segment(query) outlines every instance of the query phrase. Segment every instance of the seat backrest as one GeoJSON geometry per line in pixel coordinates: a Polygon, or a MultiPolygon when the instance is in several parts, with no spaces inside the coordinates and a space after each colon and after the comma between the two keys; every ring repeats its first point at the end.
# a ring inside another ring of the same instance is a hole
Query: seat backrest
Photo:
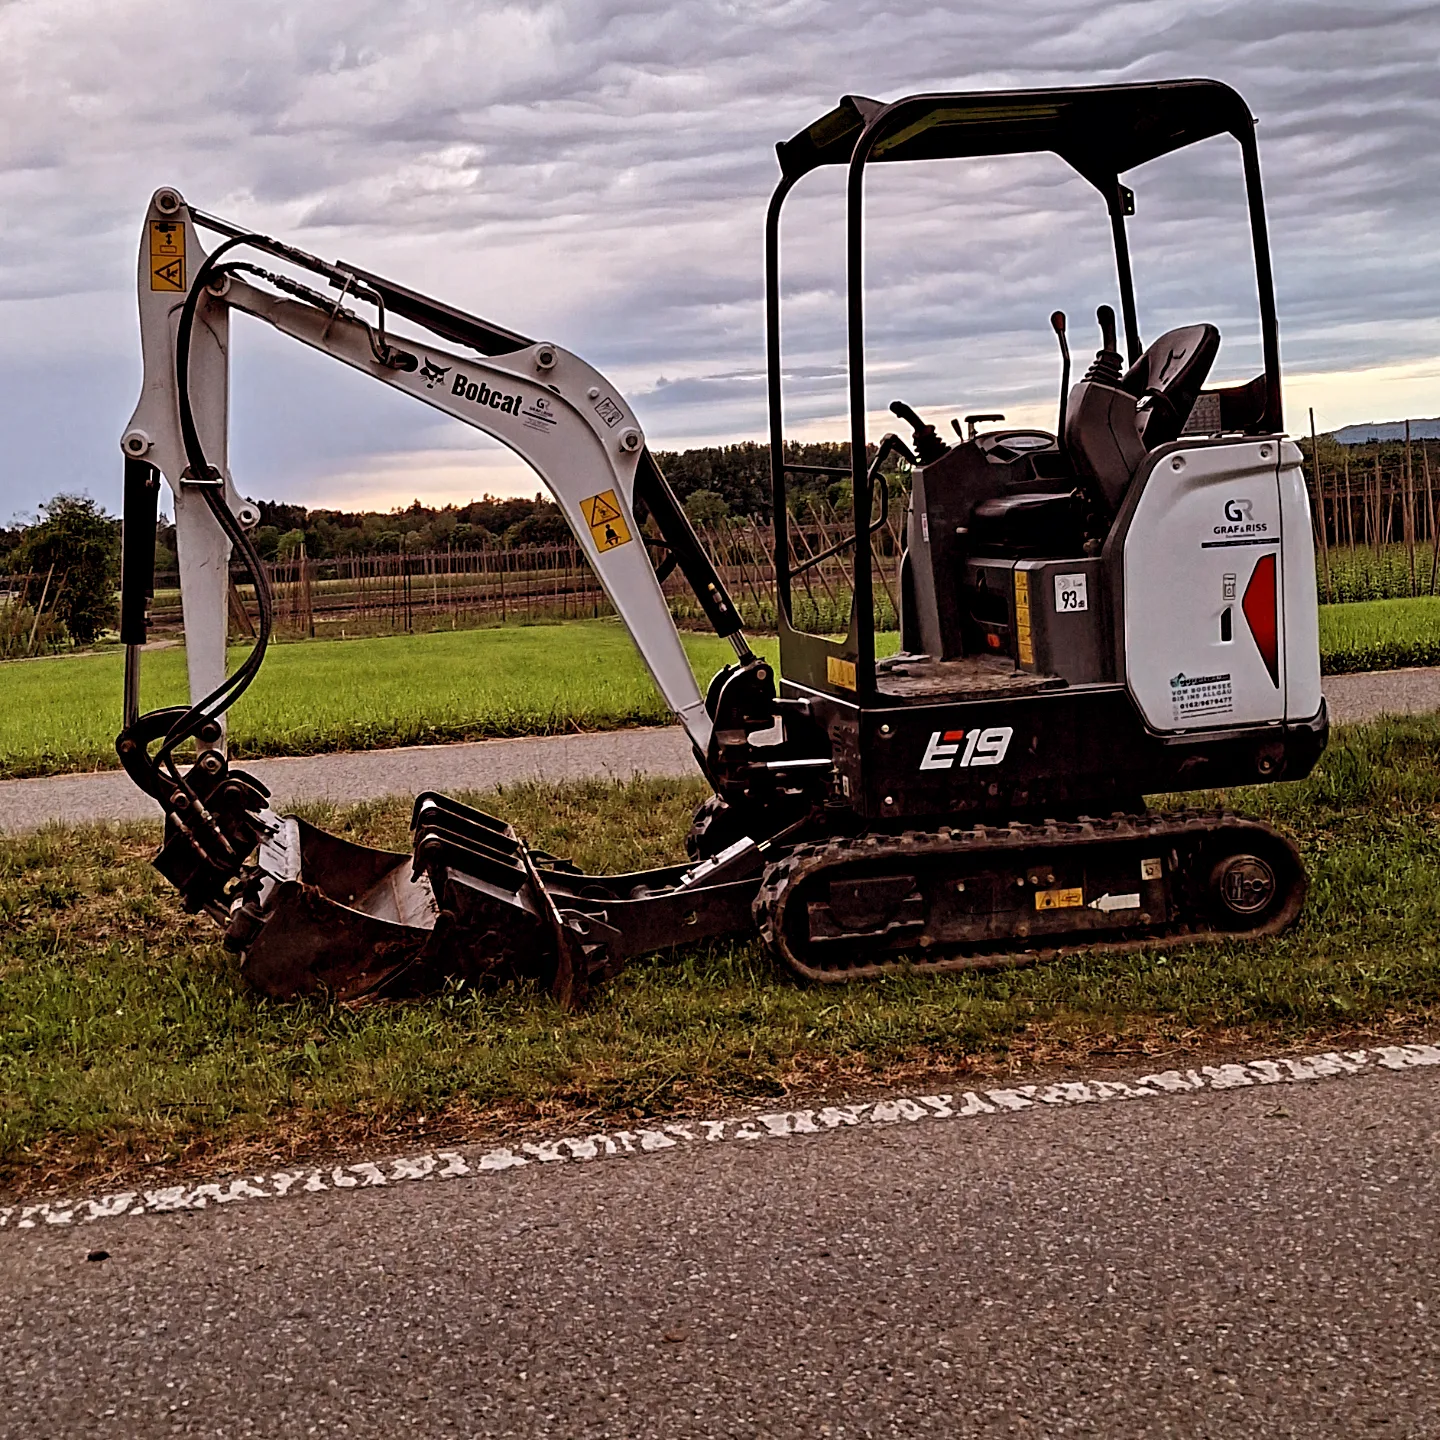
{"type": "Polygon", "coordinates": [[[1117,511],[1128,487],[1147,450],[1137,425],[1136,398],[1126,390],[1095,380],[1083,380],[1074,386],[1068,399],[1064,441],[1071,463],[1096,500],[1113,516],[1117,511]]]}
{"type": "Polygon", "coordinates": [[[1153,342],[1120,382],[1122,386],[1139,404],[1139,431],[1147,450],[1178,438],[1192,410],[1218,353],[1221,332],[1210,323],[1174,328],[1153,342]]]}

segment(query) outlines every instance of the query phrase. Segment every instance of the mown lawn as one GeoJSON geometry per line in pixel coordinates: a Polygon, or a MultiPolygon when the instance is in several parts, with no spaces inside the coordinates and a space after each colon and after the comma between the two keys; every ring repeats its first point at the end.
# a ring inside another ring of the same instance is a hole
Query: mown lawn
{"type": "Polygon", "coordinates": [[[1440,596],[1368,601],[1320,607],[1320,644],[1325,671],[1333,674],[1417,666],[1440,665],[1440,596]]]}
{"type": "MultiPolygon", "coordinates": [[[[238,757],[288,755],[667,723],[671,718],[624,627],[614,620],[273,645],[254,685],[229,714],[232,753],[238,757]]],[[[0,664],[0,778],[115,767],[114,739],[120,726],[123,656],[113,651],[0,664]]],[[[182,702],[186,698],[185,651],[169,647],[144,656],[141,702],[146,709],[182,702]]],[[[683,639],[702,687],[719,667],[734,658],[730,645],[712,635],[685,633],[683,639]]],[[[232,670],[244,652],[243,647],[231,655],[232,670]]]]}
{"type": "MultiPolygon", "coordinates": [[[[278,645],[272,648],[256,683],[230,714],[232,750],[238,758],[300,754],[666,723],[671,719],[623,626],[613,620],[278,645]]],[[[114,738],[120,722],[122,658],[118,650],[48,659],[0,663],[0,779],[116,766],[114,738]]],[[[1367,602],[1321,608],[1321,654],[1329,673],[1440,663],[1440,598],[1367,602]]],[[[173,647],[145,656],[142,703],[149,708],[185,699],[185,652],[173,647]]],[[[687,632],[682,636],[701,686],[734,655],[728,644],[709,634],[687,632]]],[[[758,652],[777,658],[775,639],[751,638],[758,652]]],[[[880,636],[880,653],[894,648],[897,636],[880,636]]]]}
{"type": "MultiPolygon", "coordinates": [[[[778,975],[752,942],[711,945],[634,964],[574,1016],[524,986],[351,1011],[315,1002],[277,1004],[250,995],[208,921],[185,916],[147,861],[156,836],[151,827],[62,829],[0,841],[0,1182],[26,1186],[69,1173],[132,1170],[166,1161],[306,1154],[334,1145],[481,1131],[511,1119],[629,1117],[726,1099],[824,1087],[833,1091],[921,1069],[1072,1063],[1091,1056],[1189,1056],[1229,1045],[1266,1046],[1434,1025],[1440,1006],[1440,717],[1342,729],[1310,780],[1231,796],[1241,810],[1271,818],[1299,838],[1313,882],[1301,925],[1277,941],[1077,959],[986,975],[899,978],[839,989],[801,987],[778,975]]],[[[527,786],[480,798],[541,845],[596,868],[628,869],[674,857],[701,787],[685,781],[639,781],[626,785],[527,786]]],[[[398,801],[312,815],[349,836],[403,848],[407,806],[398,801]]]]}

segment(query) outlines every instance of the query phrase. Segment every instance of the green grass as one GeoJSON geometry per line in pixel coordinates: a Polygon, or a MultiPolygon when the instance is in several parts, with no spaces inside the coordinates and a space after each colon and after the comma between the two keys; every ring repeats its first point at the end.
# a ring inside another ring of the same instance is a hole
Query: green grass
{"type": "MultiPolygon", "coordinates": [[[[718,944],[634,963],[573,1016],[525,986],[352,1011],[317,1002],[273,1003],[249,994],[209,922],[184,915],[147,861],[155,830],[80,828],[0,840],[0,1178],[27,1185],[68,1173],[142,1168],[149,1162],[311,1154],[329,1145],[466,1133],[518,1118],[624,1117],[795,1089],[843,1089],[925,1068],[1071,1062],[1099,1052],[1153,1058],[1431,1026],[1440,1008],[1440,718],[1342,729],[1310,780],[1232,796],[1246,812],[1270,817],[1299,838],[1313,882],[1300,926],[1278,941],[1076,959],[984,976],[908,977],[845,988],[804,988],[779,977],[751,942],[718,944]]],[[[629,868],[673,857],[701,787],[684,781],[638,781],[628,785],[525,786],[482,799],[539,843],[592,867],[629,868]]],[[[407,806],[389,802],[314,817],[356,839],[403,846],[407,806]]]]}
{"type": "MultiPolygon", "coordinates": [[[[296,754],[667,723],[671,718],[625,629],[615,620],[274,645],[253,687],[230,712],[230,739],[235,757],[296,754]]],[[[123,656],[112,651],[0,665],[0,778],[115,767],[114,739],[120,724],[123,656]]],[[[185,652],[171,647],[144,656],[141,703],[148,709],[185,700],[185,652]]],[[[712,635],[685,633],[683,639],[702,687],[719,667],[735,657],[729,644],[712,635]]],[[[757,648],[772,654],[776,642],[760,640],[757,648]]],[[[232,670],[245,650],[231,653],[232,670]]]]}
{"type": "MultiPolygon", "coordinates": [[[[671,719],[623,626],[612,620],[279,645],[273,647],[256,683],[230,714],[232,750],[238,758],[297,754],[667,723],[671,719]]],[[[0,778],[115,767],[114,737],[120,723],[122,655],[112,651],[0,664],[0,778]]],[[[1321,607],[1321,655],[1328,673],[1440,663],[1440,597],[1321,607]]],[[[147,708],[181,702],[186,691],[184,651],[171,647],[145,656],[142,699],[147,708]]],[[[728,644],[709,634],[685,632],[682,637],[702,687],[733,654],[728,644]]],[[[778,642],[762,636],[751,643],[774,661],[778,642]]],[[[882,654],[897,640],[888,633],[879,640],[882,654]]],[[[232,669],[245,651],[231,655],[232,669]]]]}
{"type": "Polygon", "coordinates": [[[1330,674],[1391,669],[1400,667],[1440,665],[1440,596],[1370,601],[1320,607],[1320,644],[1325,671],[1330,674]]]}

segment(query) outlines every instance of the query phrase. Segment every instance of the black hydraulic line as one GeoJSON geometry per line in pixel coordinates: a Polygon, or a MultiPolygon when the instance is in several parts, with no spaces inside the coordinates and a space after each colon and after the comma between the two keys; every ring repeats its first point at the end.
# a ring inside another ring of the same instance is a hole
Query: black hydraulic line
{"type": "Polygon", "coordinates": [[[220,246],[200,265],[183,306],[176,336],[176,382],[181,435],[188,467],[180,482],[188,481],[200,491],[218,524],[239,553],[254,583],[259,619],[255,644],[239,667],[206,696],[183,711],[168,730],[156,758],[179,780],[172,758],[175,748],[217,718],[244,693],[258,672],[268,646],[273,620],[273,605],[261,558],[225,501],[223,476],[208,463],[195,421],[190,395],[189,366],[191,339],[200,296],[211,281],[221,259],[229,250],[258,238],[243,234],[233,236],[220,246]]]}
{"type": "MultiPolygon", "coordinates": [[[[381,363],[405,369],[413,368],[413,356],[389,348],[384,339],[383,318],[387,309],[442,337],[489,356],[512,353],[536,342],[358,267],[327,262],[274,239],[242,231],[230,222],[192,210],[196,222],[230,237],[201,267],[207,279],[214,273],[219,256],[242,242],[327,277],[332,287],[378,305],[382,317],[378,346],[372,331],[372,347],[381,363]]],[[[753,658],[741,634],[741,620],[721,578],[697,538],[685,514],[647,448],[642,454],[636,476],[635,499],[649,510],[673,556],[718,635],[734,643],[742,661],[753,658]]],[[[306,301],[327,309],[322,298],[283,278],[259,272],[266,279],[306,301]]],[[[188,405],[188,389],[176,339],[183,429],[188,405]]],[[[199,442],[193,433],[186,436],[187,458],[195,471],[199,442]]],[[[182,335],[188,347],[189,328],[182,313],[182,335]]],[[[233,678],[243,691],[253,674],[239,681],[240,671],[233,678]]],[[[257,574],[257,596],[264,580],[257,574]]]]}
{"type": "Polygon", "coordinates": [[[124,467],[120,616],[119,637],[123,645],[143,645],[147,638],[147,605],[154,595],[154,567],[160,481],[159,470],[147,461],[126,456],[124,467]]]}
{"type": "Polygon", "coordinates": [[[395,314],[423,325],[435,334],[489,356],[501,355],[529,347],[535,341],[403,286],[367,270],[341,262],[329,262],[277,239],[248,232],[233,223],[192,208],[191,215],[197,224],[236,240],[243,239],[255,248],[325,276],[335,288],[352,289],[357,280],[374,292],[378,302],[395,314]]]}
{"type": "Polygon", "coordinates": [[[341,267],[381,295],[390,311],[423,326],[438,335],[489,356],[498,356],[527,348],[537,342],[531,339],[460,310],[362,269],[347,264],[341,267]]]}
{"type": "Polygon", "coordinates": [[[689,520],[647,447],[641,454],[635,477],[635,499],[648,509],[673,557],[690,585],[717,634],[736,643],[740,661],[746,662],[753,657],[741,634],[741,620],[717,570],[695,534],[689,520]]]}

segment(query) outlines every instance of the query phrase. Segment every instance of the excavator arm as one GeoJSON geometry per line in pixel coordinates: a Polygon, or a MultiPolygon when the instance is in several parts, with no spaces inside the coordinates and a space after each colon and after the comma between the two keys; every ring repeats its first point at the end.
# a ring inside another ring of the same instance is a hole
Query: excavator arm
{"type": "MultiPolygon", "coordinates": [[[[235,489],[227,461],[230,315],[241,312],[495,438],[527,462],[550,491],[706,771],[716,770],[718,732],[695,680],[640,530],[648,516],[719,634],[731,640],[742,672],[774,686],[762,663],[750,651],[722,582],[653,460],[631,407],[604,375],[558,345],[533,341],[352,266],[330,262],[192,209],[174,189],[153,196],[139,247],[139,297],[144,373],[141,399],[121,439],[126,469],[121,634],[126,650],[124,725],[116,747],[127,773],[165,810],[167,836],[155,863],[186,899],[224,925],[235,948],[248,951],[277,912],[282,922],[264,938],[252,970],[269,974],[272,994],[322,983],[339,993],[367,993],[380,983],[364,958],[371,926],[381,925],[380,950],[413,958],[417,945],[435,949],[433,888],[415,876],[402,885],[394,858],[352,848],[270,811],[265,787],[227,761],[223,717],[258,671],[270,633],[271,607],[264,570],[248,536],[260,515],[235,489]],[[173,492],[191,704],[141,713],[140,662],[153,586],[153,538],[162,478],[173,492]],[[226,674],[229,569],[236,554],[252,574],[260,615],[256,644],[235,672],[226,674]],[[307,930],[319,897],[364,891],[372,870],[383,877],[385,919],[325,898],[326,920],[307,930]],[[222,237],[212,250],[201,244],[201,229],[222,237]],[[392,334],[396,317],[421,336],[392,334]],[[187,765],[178,756],[189,742],[196,752],[187,765]],[[338,935],[343,954],[326,960],[338,935]]],[[[495,901],[509,924],[517,911],[550,916],[555,984],[568,995],[587,971],[574,936],[530,853],[518,839],[497,862],[505,899],[495,901]]],[[[607,963],[614,946],[607,943],[588,969],[607,963]]],[[[398,973],[390,962],[378,967],[386,984],[398,973]]],[[[439,826],[436,796],[425,811],[439,826]]]]}
{"type": "MultiPolygon", "coordinates": [[[[174,492],[181,587],[192,703],[213,692],[224,681],[228,568],[233,541],[211,501],[220,496],[241,527],[253,527],[259,515],[236,494],[227,463],[229,315],[240,311],[497,439],[531,466],[557,502],[609,598],[630,632],[659,689],[703,758],[712,726],[636,522],[637,493],[716,626],[748,658],[732,603],[645,448],[642,430],[625,398],[595,369],[558,345],[532,342],[351,267],[336,265],[192,211],[175,191],[161,189],[151,201],[139,257],[139,298],[144,366],[143,395],[121,441],[140,521],[130,539],[143,546],[146,492],[156,493],[158,471],[174,492]],[[335,293],[330,296],[236,256],[213,265],[198,236],[200,223],[228,236],[224,248],[259,250],[322,275],[335,293]],[[438,333],[443,341],[396,339],[384,330],[387,311],[438,333]],[[211,474],[196,475],[185,437],[186,403],[211,474]],[[197,276],[203,283],[189,328],[187,356],[181,357],[183,312],[197,276]],[[378,323],[356,314],[357,303],[377,311],[378,323]]],[[[145,558],[136,551],[127,570],[127,642],[138,638],[136,582],[145,558]]],[[[138,704],[132,658],[130,701],[132,720],[138,704]]]]}

